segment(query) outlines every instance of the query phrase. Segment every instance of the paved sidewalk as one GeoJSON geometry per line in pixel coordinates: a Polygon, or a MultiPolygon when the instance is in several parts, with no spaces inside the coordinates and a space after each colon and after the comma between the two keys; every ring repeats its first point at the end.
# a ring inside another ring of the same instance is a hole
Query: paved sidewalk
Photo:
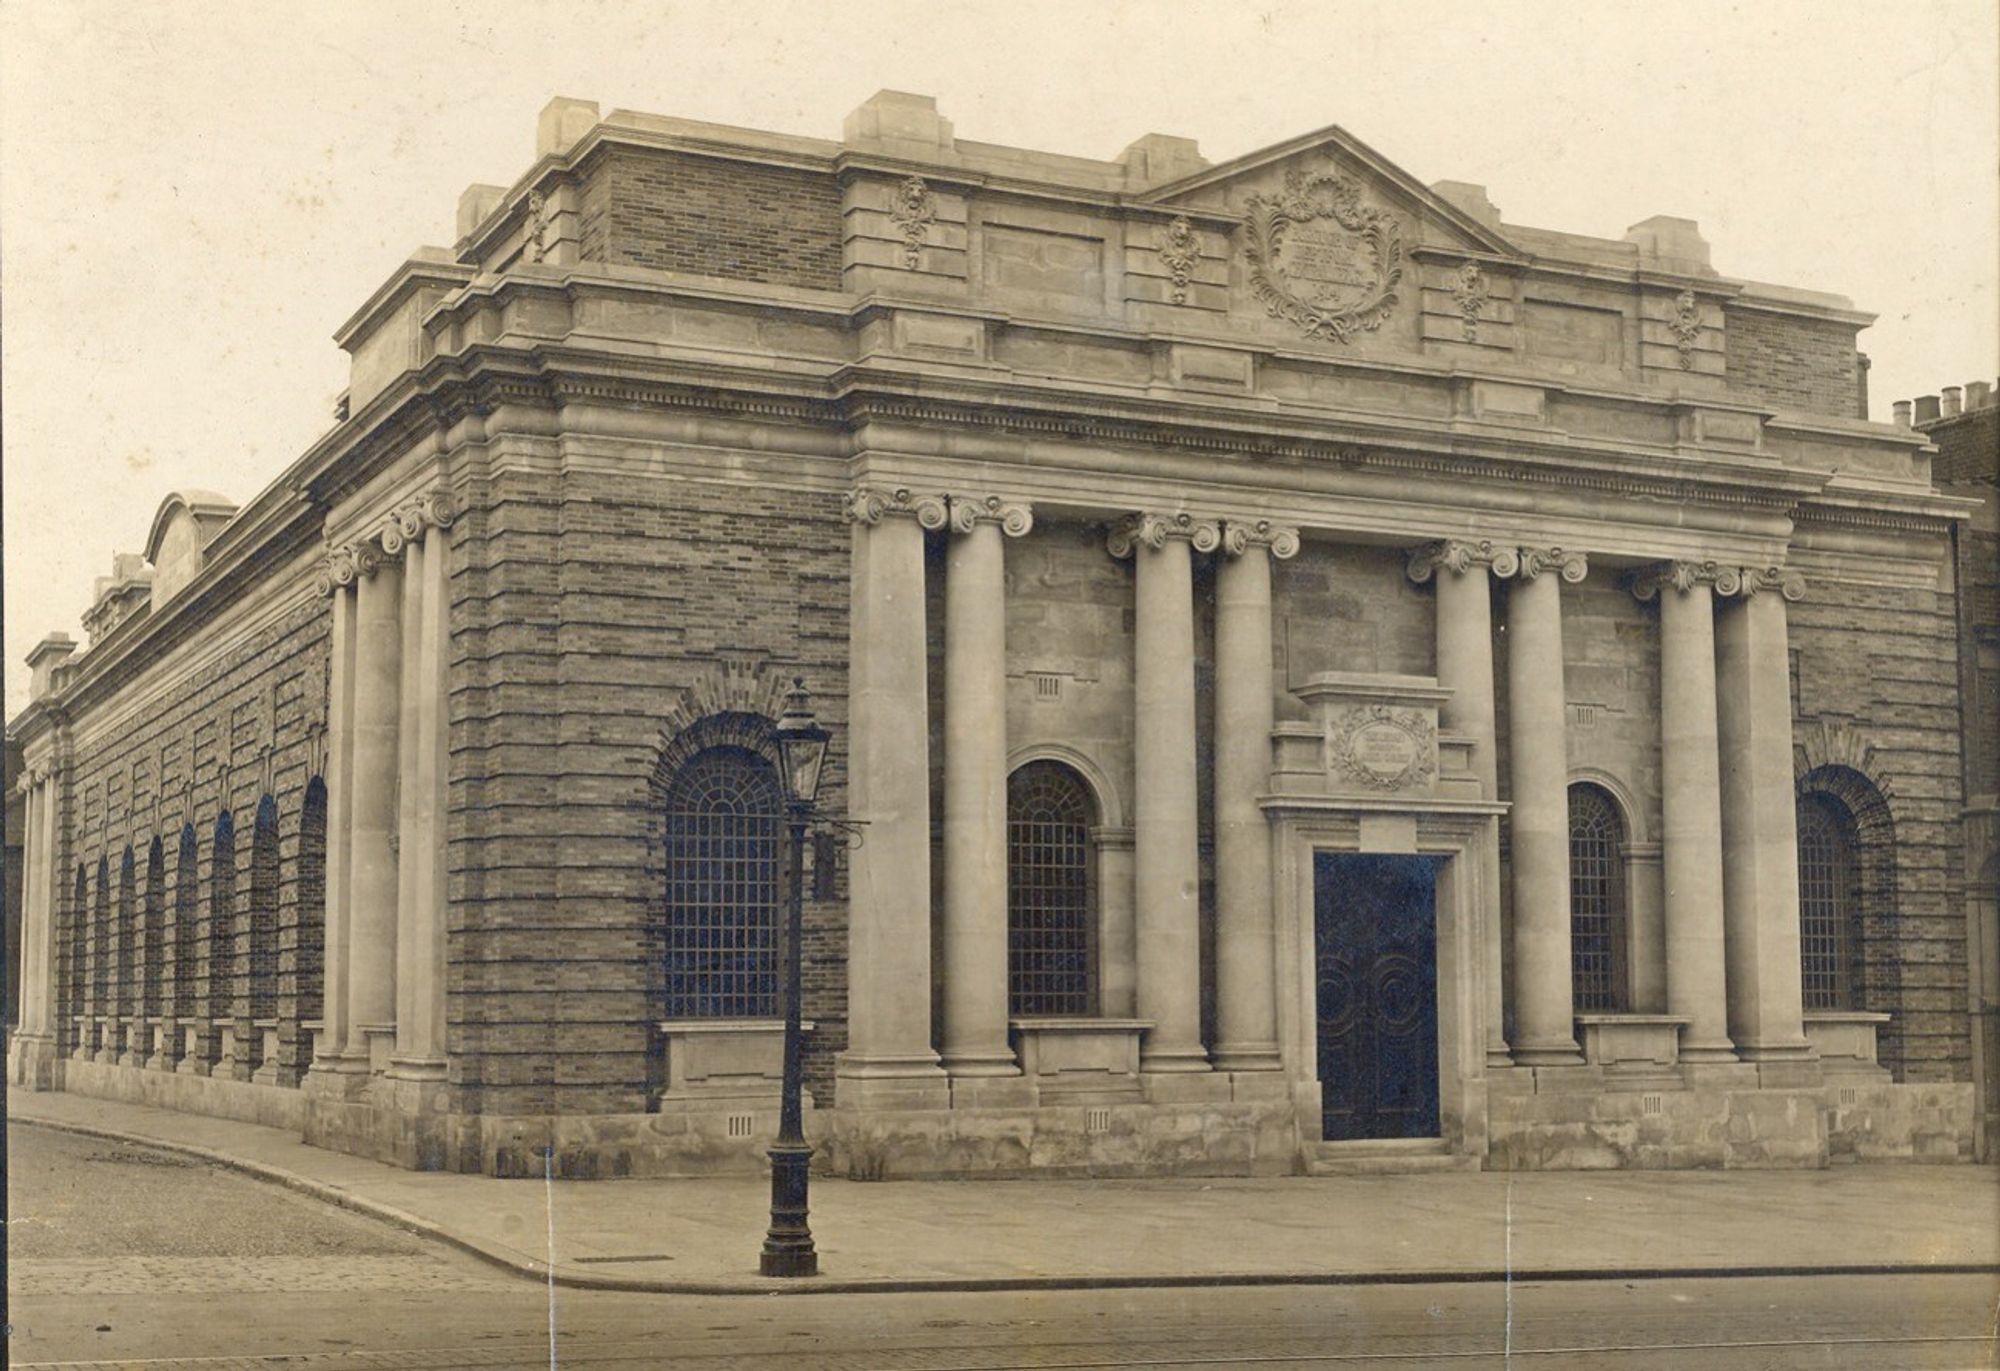
{"type": "Polygon", "coordinates": [[[1011,1288],[1057,1286],[1503,1279],[1771,1271],[1990,1269],[2000,1275],[2000,1169],[1983,1166],[1857,1166],[1817,1172],[1484,1173],[1275,1179],[812,1183],[812,1223],[824,1273],[817,1281],[770,1281],[754,1274],[769,1202],[764,1180],[530,1181],[412,1172],[306,1146],[283,1130],[76,1096],[8,1091],[10,1117],[191,1151],[441,1239],[531,1276],[573,1286],[702,1293],[1011,1288]]]}

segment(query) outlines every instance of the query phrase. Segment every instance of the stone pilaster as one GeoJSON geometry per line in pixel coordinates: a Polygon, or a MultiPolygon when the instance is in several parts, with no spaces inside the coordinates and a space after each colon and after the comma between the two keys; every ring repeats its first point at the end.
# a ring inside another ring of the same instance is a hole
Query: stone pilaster
{"type": "MultiPolygon", "coordinates": [[[[1436,579],[1435,633],[1438,682],[1454,693],[1440,708],[1440,726],[1473,739],[1473,766],[1486,800],[1498,801],[1496,700],[1493,655],[1491,576],[1510,577],[1519,572],[1521,560],[1517,550],[1487,541],[1446,540],[1421,546],[1410,553],[1408,575],[1419,584],[1436,579]]],[[[1481,910],[1480,948],[1484,964],[1480,978],[1486,1061],[1490,1067],[1505,1067],[1513,1062],[1505,1036],[1504,1001],[1504,941],[1499,905],[1501,886],[1497,828],[1489,828],[1475,853],[1481,869],[1480,888],[1489,893],[1481,910]]]]}
{"type": "Polygon", "coordinates": [[[1008,1036],[1007,763],[1004,538],[1024,536],[1032,526],[1031,509],[993,497],[952,496],[949,503],[950,538],[946,550],[944,710],[944,790],[943,1063],[952,1076],[1014,1076],[1020,1073],[1008,1036]]]}
{"type": "Polygon", "coordinates": [[[325,587],[331,596],[330,667],[328,712],[326,868],[324,882],[324,941],[322,971],[322,1019],[311,1068],[313,1075],[341,1070],[347,1039],[348,933],[348,886],[353,787],[353,690],[355,677],[354,566],[351,554],[339,562],[344,581],[329,577],[325,587]]]}
{"type": "Polygon", "coordinates": [[[445,823],[448,764],[449,566],[449,505],[431,506],[432,518],[410,517],[403,524],[406,546],[401,775],[396,1046],[391,1073],[405,1079],[440,1080],[445,1072],[445,823]]]}
{"type": "Polygon", "coordinates": [[[1574,1031],[1567,784],[1566,723],[1560,582],[1580,583],[1588,571],[1585,555],[1554,548],[1528,548],[1521,551],[1519,575],[1508,600],[1509,652],[1508,656],[1515,1010],[1514,1061],[1532,1067],[1581,1063],[1574,1031]]]}
{"type": "Polygon", "coordinates": [[[1222,537],[1217,523],[1179,514],[1140,514],[1114,528],[1107,545],[1113,556],[1135,560],[1135,718],[1134,855],[1138,1017],[1152,1022],[1141,1045],[1142,1072],[1207,1071],[1210,1064],[1200,1037],[1198,814],[1195,734],[1192,551],[1215,551],[1222,537]]]}
{"type": "Polygon", "coordinates": [[[1803,1029],[1796,820],[1792,758],[1792,724],[1786,603],[1804,597],[1804,579],[1780,568],[1744,569],[1735,592],[1717,615],[1716,632],[1722,828],[1722,888],[1727,964],[1728,1030],[1742,1059],[1761,1063],[1808,1060],[1813,1054],[1803,1029]]]}
{"type": "Polygon", "coordinates": [[[1217,571],[1214,782],[1216,890],[1216,1067],[1231,1071],[1279,1070],[1269,827],[1257,799],[1269,789],[1274,708],[1271,559],[1295,556],[1300,546],[1296,530],[1258,521],[1227,524],[1222,533],[1223,560],[1217,571]]]}
{"type": "Polygon", "coordinates": [[[1714,591],[1730,594],[1741,582],[1735,569],[1682,561],[1647,569],[1633,579],[1633,591],[1643,601],[1657,598],[1660,604],[1662,785],[1662,844],[1668,1012],[1689,1019],[1678,1049],[1682,1062],[1732,1062],[1736,1057],[1728,1033],[1725,961],[1714,591]]]}
{"type": "Polygon", "coordinates": [[[848,800],[850,817],[864,825],[865,840],[852,850],[849,899],[848,1046],[837,1063],[837,1102],[844,1107],[933,1107],[946,1099],[945,1078],[931,1044],[930,835],[927,720],[924,539],[926,531],[943,529],[949,516],[942,496],[864,487],[849,494],[846,505],[852,525],[848,800]]]}

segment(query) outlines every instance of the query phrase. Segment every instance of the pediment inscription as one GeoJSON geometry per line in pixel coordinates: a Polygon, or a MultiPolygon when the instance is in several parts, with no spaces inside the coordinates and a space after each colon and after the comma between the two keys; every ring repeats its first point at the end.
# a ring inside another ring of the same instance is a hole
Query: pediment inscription
{"type": "Polygon", "coordinates": [[[1360,182],[1331,165],[1320,172],[1290,167],[1277,194],[1254,194],[1246,201],[1243,246],[1252,287],[1271,315],[1295,322],[1306,336],[1346,343],[1358,332],[1377,330],[1397,306],[1404,259],[1404,224],[1394,213],[1362,202],[1360,182]]]}

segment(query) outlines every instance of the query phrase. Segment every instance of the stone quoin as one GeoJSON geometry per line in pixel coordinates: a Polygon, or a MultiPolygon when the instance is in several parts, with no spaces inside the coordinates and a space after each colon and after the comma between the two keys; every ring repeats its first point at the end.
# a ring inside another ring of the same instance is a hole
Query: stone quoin
{"type": "Polygon", "coordinates": [[[1658,215],[1609,240],[1508,224],[1479,185],[1419,182],[1337,127],[1211,165],[1188,139],[1150,133],[1108,162],[961,140],[930,98],[882,91],[831,142],[552,101],[521,180],[464,192],[453,248],[419,250],[337,332],[352,369],[333,427],[246,505],[194,490],[167,497],[146,545],[99,584],[85,648],[54,634],[31,653],[32,701],[8,727],[21,839],[21,973],[11,1081],[282,1125],[317,1145],[431,1170],[583,1177],[755,1172],[777,1121],[785,822],[772,733],[784,689],[802,675],[833,741],[806,870],[803,1009],[814,1165],[848,1177],[1291,1173],[1455,1168],[1814,1167],[1852,1159],[1969,1160],[1982,1145],[1966,969],[1968,908],[1951,548],[1974,502],[1934,488],[1925,432],[1866,420],[1863,314],[1839,297],[1720,275],[1696,223],[1658,215]]]}

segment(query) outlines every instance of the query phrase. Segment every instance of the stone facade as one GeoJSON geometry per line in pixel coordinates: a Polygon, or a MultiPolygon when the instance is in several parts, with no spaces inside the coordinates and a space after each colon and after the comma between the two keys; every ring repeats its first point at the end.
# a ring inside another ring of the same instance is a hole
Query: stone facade
{"type": "Polygon", "coordinates": [[[25,811],[22,1017],[9,1056],[13,1080],[279,1123],[313,1142],[422,1168],[587,1177],[757,1169],[778,1103],[771,916],[783,897],[771,731],[783,689],[803,676],[835,741],[805,873],[808,1128],[824,1165],[850,1176],[1306,1172],[1452,1167],[1779,1166],[1971,1156],[1981,1047],[1969,1016],[1957,617],[1949,565],[1969,507],[1935,489],[1925,435],[1859,416],[1861,314],[1840,298],[1722,277],[1694,223],[1658,215],[1614,242],[1509,225],[1476,185],[1422,185],[1335,129],[1211,167],[1188,140],[1150,134],[1109,162],[962,141],[929,99],[884,91],[832,143],[551,102],[526,176],[461,197],[456,246],[417,253],[337,333],[354,366],[337,427],[246,507],[183,491],[100,589],[87,652],[52,637],[33,655],[34,703],[9,727],[25,811]]]}

